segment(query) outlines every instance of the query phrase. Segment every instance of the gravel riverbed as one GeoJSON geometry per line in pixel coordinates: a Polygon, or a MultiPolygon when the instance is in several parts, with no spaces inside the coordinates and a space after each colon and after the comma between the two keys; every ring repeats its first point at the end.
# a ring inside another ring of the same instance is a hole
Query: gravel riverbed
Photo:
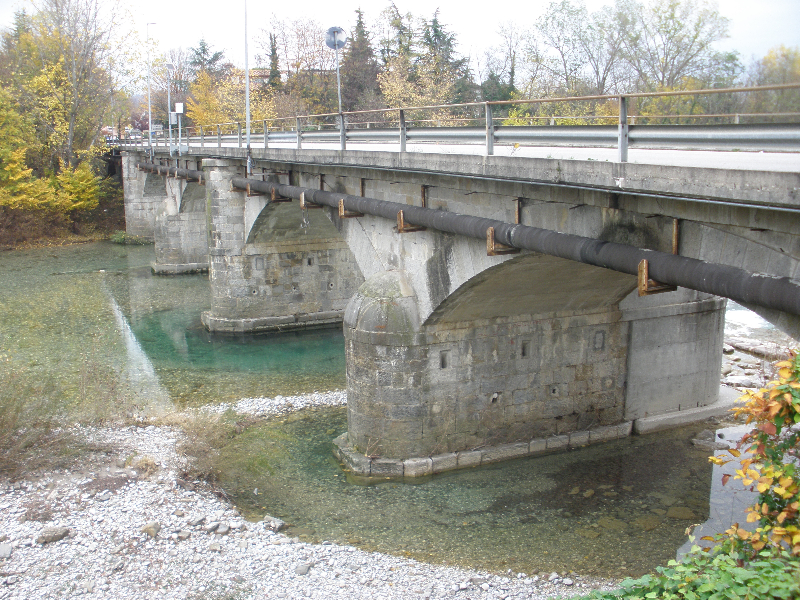
{"type": "MultiPolygon", "coordinates": [[[[18,482],[0,481],[0,599],[89,598],[139,599],[168,598],[216,599],[277,598],[419,599],[424,598],[538,599],[576,595],[598,587],[613,588],[616,582],[569,573],[488,573],[421,562],[329,543],[311,544],[281,534],[279,520],[245,521],[228,502],[203,483],[183,481],[179,476],[185,459],[175,451],[181,434],[176,428],[150,426],[76,429],[90,443],[110,450],[88,456],[81,469],[53,472],[18,482]]],[[[235,409],[254,414],[282,414],[290,403],[294,407],[342,404],[343,391],[289,398],[243,400],[235,409]]]]}
{"type": "MultiPolygon", "coordinates": [[[[426,563],[331,543],[309,544],[280,533],[282,522],[268,517],[258,522],[246,522],[231,504],[204,483],[184,481],[179,476],[187,460],[175,450],[182,434],[175,428],[151,426],[105,428],[75,427],[91,446],[107,449],[87,457],[80,468],[40,474],[21,482],[0,481],[0,600],[61,598],[166,599],[345,598],[353,600],[452,598],[475,599],[540,599],[575,596],[596,589],[614,589],[618,582],[572,573],[489,573],[426,563]]],[[[723,383],[741,389],[764,384],[766,362],[783,354],[772,346],[751,348],[752,340],[729,340],[722,372],[723,383]]],[[[237,403],[206,406],[196,410],[219,414],[228,410],[260,416],[275,416],[313,406],[346,405],[346,393],[336,391],[299,396],[243,399],[237,403]]]]}

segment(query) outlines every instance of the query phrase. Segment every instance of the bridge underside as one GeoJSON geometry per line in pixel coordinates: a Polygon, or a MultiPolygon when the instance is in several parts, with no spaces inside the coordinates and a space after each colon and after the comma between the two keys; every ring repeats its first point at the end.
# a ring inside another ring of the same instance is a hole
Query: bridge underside
{"type": "MultiPolygon", "coordinates": [[[[210,329],[235,332],[300,327],[344,320],[348,394],[348,433],[336,441],[336,453],[356,474],[380,476],[415,476],[628,436],[636,419],[712,405],[718,397],[725,300],[685,288],[657,295],[638,297],[636,276],[527,250],[513,256],[487,252],[487,241],[429,226],[403,228],[393,215],[370,213],[365,201],[429,209],[435,220],[448,213],[529,226],[588,239],[797,280],[800,273],[797,214],[758,207],[758,201],[784,203],[791,177],[771,185],[743,175],[723,190],[727,177],[704,170],[688,182],[638,166],[581,165],[588,175],[572,173],[573,163],[556,161],[547,174],[542,162],[508,159],[495,165],[483,160],[454,156],[453,172],[435,173],[443,157],[411,158],[392,159],[381,169],[381,156],[367,156],[369,167],[335,164],[350,156],[299,151],[290,162],[271,155],[256,163],[256,177],[294,193],[294,202],[243,192],[244,162],[241,158],[203,159],[213,309],[202,318],[210,329]],[[698,193],[740,196],[747,206],[729,206],[715,199],[699,201],[677,195],[683,186],[698,193]],[[314,190],[325,190],[334,200],[321,209],[300,212],[297,190],[313,206],[314,190]],[[363,197],[365,214],[344,211],[343,194],[363,197]],[[609,187],[642,185],[642,195],[619,194],[609,187]],[[534,170],[540,179],[529,184],[513,177],[534,170]],[[653,187],[677,197],[652,196],[653,187]],[[607,189],[589,188],[601,181],[607,189]]],[[[796,313],[760,311],[790,332],[800,330],[796,313]]]]}
{"type": "Polygon", "coordinates": [[[420,323],[413,287],[402,271],[384,272],[366,281],[348,307],[345,319],[348,386],[348,434],[337,440],[338,455],[356,474],[379,476],[413,476],[627,436],[635,418],[710,404],[717,400],[725,302],[683,289],[643,305],[628,297],[636,284],[632,277],[541,255],[527,255],[499,265],[462,287],[424,323],[420,323]],[[557,284],[551,273],[560,272],[557,284]]]}

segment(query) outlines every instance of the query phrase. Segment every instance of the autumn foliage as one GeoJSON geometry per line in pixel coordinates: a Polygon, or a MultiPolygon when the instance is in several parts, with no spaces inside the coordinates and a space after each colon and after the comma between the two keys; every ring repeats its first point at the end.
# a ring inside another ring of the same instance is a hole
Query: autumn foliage
{"type": "Polygon", "coordinates": [[[765,388],[748,392],[741,398],[745,404],[734,409],[735,415],[746,417],[746,423],[755,425],[754,429],[744,436],[735,449],[727,451],[734,458],[710,457],[711,462],[721,465],[736,459],[741,463],[734,477],[759,493],[758,502],[748,509],[747,522],[759,524],[753,533],[735,523],[726,533],[737,547],[758,552],[764,549],[787,550],[794,556],[800,556],[800,483],[798,479],[798,448],[800,440],[800,354],[795,350],[788,360],[777,363],[778,379],[770,382],[765,388]]]}

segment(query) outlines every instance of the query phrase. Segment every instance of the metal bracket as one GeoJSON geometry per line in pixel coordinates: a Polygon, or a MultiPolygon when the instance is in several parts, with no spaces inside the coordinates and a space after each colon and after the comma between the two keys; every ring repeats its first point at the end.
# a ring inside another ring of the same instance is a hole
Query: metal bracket
{"type": "Polygon", "coordinates": [[[397,233],[408,233],[426,230],[426,227],[409,225],[406,224],[403,210],[399,210],[397,214],[397,233]]]}
{"type": "Polygon", "coordinates": [[[253,197],[266,195],[262,192],[256,191],[255,192],[251,191],[250,183],[246,183],[246,195],[249,197],[253,197]]]}
{"type": "Polygon", "coordinates": [[[300,205],[301,210],[316,209],[322,209],[323,205],[312,203],[306,202],[305,197],[305,192],[302,192],[299,199],[300,205]]]}
{"type": "Polygon", "coordinates": [[[344,198],[339,199],[338,208],[338,213],[340,218],[356,218],[365,216],[361,213],[357,212],[347,211],[344,206],[344,198]]]}
{"type": "Polygon", "coordinates": [[[649,278],[649,267],[647,259],[642,259],[638,265],[638,296],[644,296],[667,292],[676,291],[677,287],[659,283],[649,278]]]}
{"type": "Polygon", "coordinates": [[[521,224],[521,216],[523,201],[523,197],[518,197],[515,201],[515,224],[521,224]]]}
{"type": "Polygon", "coordinates": [[[498,243],[495,240],[495,231],[494,227],[489,227],[486,234],[487,250],[487,256],[494,256],[519,253],[520,249],[498,243]]]}
{"type": "Polygon", "coordinates": [[[282,196],[278,194],[275,188],[271,188],[270,199],[271,203],[283,203],[292,202],[292,198],[282,196]]]}
{"type": "MultiPolygon", "coordinates": [[[[649,278],[649,264],[647,259],[642,259],[638,265],[638,277],[637,281],[638,293],[639,297],[655,294],[676,291],[678,287],[660,283],[649,278]]],[[[672,244],[672,254],[677,256],[679,247],[679,219],[673,219],[672,244]]]]}
{"type": "Polygon", "coordinates": [[[421,192],[420,196],[421,200],[421,207],[423,208],[427,208],[427,194],[428,188],[431,186],[427,185],[422,185],[421,188],[421,192]]]}

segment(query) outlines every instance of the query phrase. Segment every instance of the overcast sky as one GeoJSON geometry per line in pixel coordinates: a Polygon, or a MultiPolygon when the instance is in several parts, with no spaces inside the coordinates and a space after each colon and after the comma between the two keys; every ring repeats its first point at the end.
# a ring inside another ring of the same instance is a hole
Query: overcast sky
{"type": "MultiPolygon", "coordinates": [[[[244,14],[245,0],[119,0],[120,4],[129,15],[128,25],[139,32],[142,42],[146,37],[146,22],[155,22],[149,28],[150,37],[157,40],[162,51],[177,47],[190,48],[203,38],[216,50],[224,49],[227,57],[239,66],[244,66],[244,14]]],[[[395,0],[399,10],[430,19],[437,6],[440,10],[440,19],[457,37],[460,53],[473,57],[482,56],[485,49],[499,42],[497,30],[500,23],[512,21],[524,27],[533,24],[549,3],[549,0],[525,0],[521,2],[486,3],[475,0],[395,0]]],[[[800,45],[800,0],[722,0],[719,4],[719,11],[730,20],[730,38],[718,44],[719,48],[739,51],[744,63],[748,65],[753,57],[760,58],[771,48],[779,44],[790,46],[800,45]]],[[[349,31],[355,23],[355,9],[363,8],[368,26],[377,21],[380,11],[389,4],[389,0],[302,0],[291,2],[271,2],[263,0],[247,0],[250,65],[255,66],[256,40],[262,29],[269,29],[273,13],[279,19],[312,18],[325,27],[340,26],[349,31]]],[[[14,11],[26,7],[31,13],[30,0],[0,0],[0,25],[4,28],[11,26],[14,11]]],[[[587,9],[593,11],[613,2],[608,0],[586,0],[587,9]]]]}

